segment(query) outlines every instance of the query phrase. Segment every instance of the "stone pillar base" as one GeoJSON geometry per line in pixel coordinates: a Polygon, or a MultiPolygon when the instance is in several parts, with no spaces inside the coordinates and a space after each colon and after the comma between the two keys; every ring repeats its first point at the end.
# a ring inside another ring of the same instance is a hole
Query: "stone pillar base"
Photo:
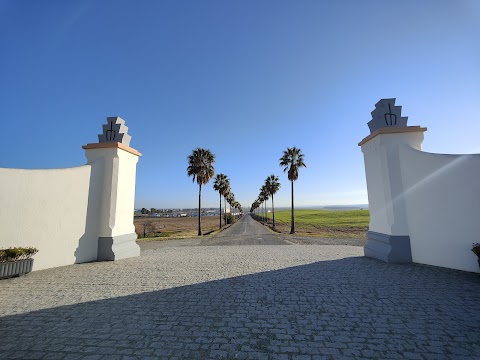
{"type": "Polygon", "coordinates": [[[389,235],[372,231],[368,231],[367,235],[368,239],[367,245],[364,248],[364,253],[366,257],[374,258],[389,263],[408,263],[412,262],[412,259],[410,243],[410,237],[408,236],[389,235]]]}
{"type": "Polygon", "coordinates": [[[132,234],[119,235],[111,237],[100,237],[98,243],[98,252],[97,261],[113,261],[122,259],[127,258],[140,256],[140,248],[135,241],[137,238],[137,233],[130,233],[132,234]]]}

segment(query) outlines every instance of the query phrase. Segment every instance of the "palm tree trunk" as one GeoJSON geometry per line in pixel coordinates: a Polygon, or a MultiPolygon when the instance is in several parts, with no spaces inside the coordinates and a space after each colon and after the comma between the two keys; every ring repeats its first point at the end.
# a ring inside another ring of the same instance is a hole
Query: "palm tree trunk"
{"type": "Polygon", "coordinates": [[[220,230],[222,226],[222,221],[221,206],[221,198],[222,196],[220,192],[219,196],[220,194],[220,199],[219,204],[220,202],[219,218],[220,222],[219,227],[220,230]]]}
{"type": "Polygon", "coordinates": [[[264,207],[264,203],[263,201],[261,205],[262,209],[261,212],[262,224],[266,223],[265,222],[265,212],[264,207]]]}
{"type": "Polygon", "coordinates": [[[201,224],[201,184],[199,184],[199,192],[198,209],[198,236],[200,236],[202,235],[201,224]]]}
{"type": "Polygon", "coordinates": [[[294,188],[293,181],[291,181],[291,230],[290,234],[294,234],[295,233],[294,218],[294,188]]]}
{"type": "Polygon", "coordinates": [[[265,199],[264,206],[264,211],[265,219],[265,223],[268,224],[267,209],[267,202],[265,199]]]}
{"type": "Polygon", "coordinates": [[[224,225],[227,225],[227,217],[226,208],[227,210],[226,205],[226,199],[224,196],[224,225]]]}
{"type": "Polygon", "coordinates": [[[274,198],[272,193],[272,213],[273,225],[273,229],[275,229],[275,224],[274,209],[274,198]]]}

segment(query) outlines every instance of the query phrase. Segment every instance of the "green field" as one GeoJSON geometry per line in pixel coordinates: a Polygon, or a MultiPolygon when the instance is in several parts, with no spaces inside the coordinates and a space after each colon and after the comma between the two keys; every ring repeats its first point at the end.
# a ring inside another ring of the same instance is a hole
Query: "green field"
{"type": "MultiPolygon", "coordinates": [[[[326,210],[295,210],[295,220],[296,232],[300,234],[303,233],[307,235],[317,235],[331,237],[337,237],[342,236],[360,238],[364,238],[370,221],[369,210],[348,210],[344,211],[326,210]]],[[[291,213],[290,210],[275,211],[275,220],[280,231],[284,232],[289,230],[291,213]]],[[[268,213],[268,218],[272,219],[272,213],[268,213]]]]}

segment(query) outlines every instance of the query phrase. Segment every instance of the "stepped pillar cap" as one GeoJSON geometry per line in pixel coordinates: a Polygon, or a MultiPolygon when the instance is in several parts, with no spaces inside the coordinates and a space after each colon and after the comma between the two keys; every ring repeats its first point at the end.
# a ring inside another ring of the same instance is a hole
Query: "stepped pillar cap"
{"type": "Polygon", "coordinates": [[[98,135],[99,143],[110,142],[116,142],[124,144],[122,145],[130,146],[131,137],[128,133],[128,128],[125,124],[125,120],[119,117],[107,117],[107,124],[103,124],[103,133],[98,135]]]}
{"type": "Polygon", "coordinates": [[[401,111],[402,107],[395,105],[396,98],[390,98],[388,99],[382,99],[375,104],[376,108],[371,112],[372,120],[368,122],[369,129],[371,134],[378,130],[382,128],[403,127],[407,126],[408,117],[401,117],[401,111]]]}

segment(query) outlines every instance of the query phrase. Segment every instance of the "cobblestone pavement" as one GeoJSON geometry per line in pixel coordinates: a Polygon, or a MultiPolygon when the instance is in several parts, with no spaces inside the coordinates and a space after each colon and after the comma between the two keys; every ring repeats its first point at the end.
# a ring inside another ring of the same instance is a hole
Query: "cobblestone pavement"
{"type": "Polygon", "coordinates": [[[393,265],[362,257],[363,248],[352,246],[328,246],[201,246],[142,249],[141,257],[113,262],[81,264],[35,272],[23,277],[0,281],[0,359],[6,359],[249,359],[480,359],[480,277],[476,274],[419,265],[393,265]]]}
{"type": "Polygon", "coordinates": [[[360,246],[364,247],[367,243],[367,239],[343,238],[321,238],[312,236],[308,237],[303,237],[295,235],[285,235],[286,240],[292,243],[300,245],[343,245],[360,246]]]}

